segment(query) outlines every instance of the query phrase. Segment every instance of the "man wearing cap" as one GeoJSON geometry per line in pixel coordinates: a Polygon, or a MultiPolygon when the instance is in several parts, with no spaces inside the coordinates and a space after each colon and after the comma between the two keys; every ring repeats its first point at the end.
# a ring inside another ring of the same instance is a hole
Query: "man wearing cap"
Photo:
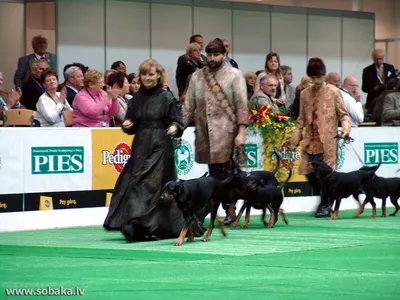
{"type": "MultiPolygon", "coordinates": [[[[244,146],[245,132],[248,120],[247,93],[244,77],[240,71],[225,65],[226,49],[221,39],[217,38],[209,43],[206,48],[207,58],[207,66],[193,73],[189,83],[182,109],[182,117],[186,128],[192,121],[195,109],[197,110],[196,115],[195,159],[197,163],[208,164],[210,175],[222,180],[229,176],[233,168],[233,153],[234,147],[244,146]]],[[[227,212],[226,223],[230,223],[235,216],[234,211],[228,213],[229,204],[223,204],[224,208],[227,212]]]]}

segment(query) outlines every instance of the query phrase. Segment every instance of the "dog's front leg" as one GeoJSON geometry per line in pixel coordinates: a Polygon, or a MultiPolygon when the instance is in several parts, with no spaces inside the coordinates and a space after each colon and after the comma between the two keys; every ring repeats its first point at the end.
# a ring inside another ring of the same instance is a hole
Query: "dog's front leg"
{"type": "Polygon", "coordinates": [[[382,217],[387,217],[386,212],[386,201],[387,197],[385,193],[382,199],[382,217]]]}
{"type": "Polygon", "coordinates": [[[335,207],[333,214],[329,219],[330,220],[336,220],[339,213],[339,210],[341,201],[341,197],[339,196],[336,198],[335,207]]]}
{"type": "Polygon", "coordinates": [[[246,201],[245,201],[240,209],[239,213],[236,217],[236,219],[229,225],[232,227],[238,226],[237,225],[246,207],[246,201]]]}
{"type": "Polygon", "coordinates": [[[266,212],[266,208],[263,208],[262,211],[261,219],[264,225],[264,227],[267,227],[268,226],[268,222],[265,220],[266,212]]]}
{"type": "Polygon", "coordinates": [[[369,202],[371,203],[372,207],[372,213],[371,218],[375,219],[376,217],[376,204],[374,200],[374,197],[372,196],[369,197],[369,202]]]}
{"type": "Polygon", "coordinates": [[[274,209],[271,203],[270,202],[267,206],[267,209],[268,207],[270,213],[270,217],[268,223],[267,228],[272,228],[274,225],[276,221],[277,213],[274,209]]]}
{"type": "Polygon", "coordinates": [[[202,240],[202,241],[207,242],[210,240],[210,237],[213,230],[214,224],[217,214],[218,206],[215,204],[214,199],[211,199],[210,202],[211,214],[209,227],[205,237],[202,240]]]}
{"type": "Polygon", "coordinates": [[[193,224],[192,223],[189,227],[188,231],[188,235],[186,241],[187,242],[194,242],[194,234],[192,228],[193,224]]]}
{"type": "Polygon", "coordinates": [[[189,216],[191,217],[187,217],[184,223],[184,225],[179,236],[175,242],[174,245],[177,246],[181,246],[183,242],[184,238],[185,238],[189,228],[189,225],[190,227],[193,220],[193,217],[189,216]]]}
{"type": "Polygon", "coordinates": [[[364,211],[366,205],[369,201],[368,202],[368,198],[365,198],[365,199],[358,209],[356,213],[355,213],[353,217],[355,218],[360,216],[364,211]]]}

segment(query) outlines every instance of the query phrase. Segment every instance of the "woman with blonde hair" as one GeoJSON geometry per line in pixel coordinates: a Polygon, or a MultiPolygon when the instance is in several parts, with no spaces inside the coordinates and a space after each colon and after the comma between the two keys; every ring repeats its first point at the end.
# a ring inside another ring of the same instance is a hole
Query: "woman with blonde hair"
{"type": "Polygon", "coordinates": [[[167,80],[164,68],[156,60],[150,59],[140,63],[139,72],[141,86],[139,92],[135,94],[129,102],[125,120],[122,124],[122,130],[128,134],[136,134],[131,147],[131,155],[117,181],[111,201],[109,211],[104,223],[104,228],[108,230],[120,230],[128,241],[144,240],[153,236],[159,239],[178,237],[184,221],[182,214],[174,202],[167,204],[159,204],[162,188],[166,182],[177,180],[174,158],[174,148],[172,138],[178,143],[183,132],[183,126],[177,101],[170,92],[164,91],[162,87],[167,80]]]}
{"type": "Polygon", "coordinates": [[[265,70],[258,75],[254,89],[254,92],[257,92],[260,88],[260,79],[267,75],[271,76],[276,77],[279,83],[275,95],[272,99],[279,107],[285,105],[285,99],[284,86],[283,77],[280,71],[280,58],[278,54],[279,53],[271,52],[266,56],[265,66],[265,70]]]}
{"type": "Polygon", "coordinates": [[[104,83],[104,78],[102,73],[93,69],[89,69],[84,76],[84,88],[78,92],[74,99],[73,106],[74,111],[73,116],[73,127],[110,127],[110,117],[114,116],[120,111],[120,106],[117,97],[121,94],[121,90],[113,89],[109,86],[106,86],[107,91],[103,91],[104,83]]]}
{"type": "Polygon", "coordinates": [[[251,72],[246,72],[244,75],[246,83],[247,89],[247,96],[248,100],[250,100],[254,93],[254,89],[257,77],[257,76],[255,73],[251,72]]]}

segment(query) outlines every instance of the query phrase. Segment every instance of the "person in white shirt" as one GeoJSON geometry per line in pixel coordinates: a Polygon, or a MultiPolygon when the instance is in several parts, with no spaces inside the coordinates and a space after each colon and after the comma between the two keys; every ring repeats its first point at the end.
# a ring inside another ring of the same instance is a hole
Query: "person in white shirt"
{"type": "Polygon", "coordinates": [[[364,118],[364,112],[361,101],[361,94],[360,94],[358,82],[356,78],[351,76],[347,76],[344,80],[340,89],[344,100],[344,104],[351,118],[351,127],[358,127],[359,123],[363,122],[364,118]]]}
{"type": "Polygon", "coordinates": [[[64,110],[73,110],[69,104],[66,100],[66,96],[67,92],[65,87],[63,88],[61,93],[57,92],[58,82],[57,75],[55,71],[51,70],[46,70],[42,75],[42,80],[44,84],[46,91],[40,97],[37,104],[38,119],[42,127],[65,127],[64,118],[63,114],[64,110]]]}

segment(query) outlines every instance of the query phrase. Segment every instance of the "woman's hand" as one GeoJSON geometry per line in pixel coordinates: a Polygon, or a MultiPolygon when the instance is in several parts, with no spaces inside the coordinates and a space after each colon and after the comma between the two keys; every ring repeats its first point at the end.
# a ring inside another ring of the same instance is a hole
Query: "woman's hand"
{"type": "Polygon", "coordinates": [[[109,86],[107,86],[107,93],[111,100],[116,100],[118,96],[120,96],[122,92],[120,89],[112,88],[109,86]]]}
{"type": "Polygon", "coordinates": [[[175,135],[177,131],[177,127],[174,125],[172,125],[168,128],[167,133],[167,134],[173,136],[175,135]]]}
{"type": "Polygon", "coordinates": [[[276,100],[276,104],[279,106],[283,106],[285,104],[285,100],[282,98],[280,98],[276,100]]]}
{"type": "Polygon", "coordinates": [[[60,92],[59,102],[63,104],[65,104],[66,103],[67,91],[66,87],[63,87],[60,92]]]}
{"type": "Polygon", "coordinates": [[[127,129],[131,128],[134,124],[134,123],[129,120],[125,120],[122,124],[122,128],[123,127],[127,129]]]}

